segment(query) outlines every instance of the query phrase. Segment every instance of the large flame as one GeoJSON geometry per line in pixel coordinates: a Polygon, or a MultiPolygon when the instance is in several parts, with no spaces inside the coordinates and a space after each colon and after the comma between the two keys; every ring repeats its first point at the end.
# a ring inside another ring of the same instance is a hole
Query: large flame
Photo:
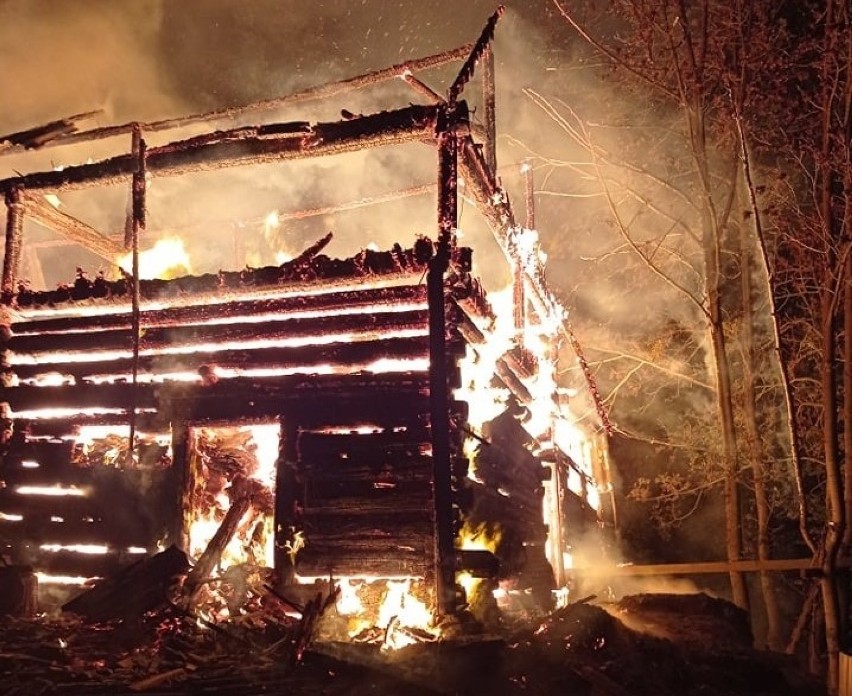
{"type": "MultiPolygon", "coordinates": [[[[179,277],[190,273],[190,260],[182,239],[176,237],[158,240],[153,247],[139,252],[139,279],[166,279],[179,277]]],[[[132,273],[132,261],[133,257],[132,252],[121,256],[116,263],[128,274],[132,273]]]]}

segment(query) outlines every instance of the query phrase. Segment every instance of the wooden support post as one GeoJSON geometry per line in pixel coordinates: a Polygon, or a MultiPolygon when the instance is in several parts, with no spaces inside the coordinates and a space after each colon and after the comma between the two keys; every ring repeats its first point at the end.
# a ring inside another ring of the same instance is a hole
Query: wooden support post
{"type": "Polygon", "coordinates": [[[279,459],[277,463],[275,490],[275,533],[276,537],[274,561],[279,583],[282,587],[295,584],[295,571],[296,519],[296,510],[298,499],[298,482],[296,468],[299,460],[298,443],[298,429],[295,419],[286,413],[282,420],[280,434],[279,459]]]}
{"type": "Polygon", "coordinates": [[[136,397],[138,380],[141,331],[140,322],[140,294],[139,243],[140,235],[144,232],[146,217],[146,145],[141,136],[141,132],[137,126],[133,133],[133,145],[138,159],[136,168],[132,176],[132,219],[130,240],[132,249],[132,292],[131,296],[132,306],[132,348],[133,354],[131,380],[132,387],[129,408],[130,431],[129,440],[129,463],[132,467],[135,449],[136,429],[136,397]]]}
{"type": "Polygon", "coordinates": [[[172,510],[166,528],[166,542],[188,552],[189,548],[187,531],[185,527],[185,508],[189,498],[188,493],[192,484],[190,473],[189,448],[190,430],[186,423],[181,420],[173,420],[171,425],[172,465],[167,477],[169,494],[172,499],[172,510]]]}
{"type": "Polygon", "coordinates": [[[485,160],[495,181],[497,174],[496,138],[496,106],[494,61],[492,48],[489,44],[482,56],[482,65],[483,69],[482,82],[485,138],[484,147],[485,160]]]}
{"type": "Polygon", "coordinates": [[[534,187],[534,175],[532,167],[529,162],[525,162],[522,166],[521,171],[523,175],[525,188],[525,200],[526,228],[532,230],[536,229],[535,212],[534,187]]]}
{"type": "Polygon", "coordinates": [[[5,247],[2,281],[2,294],[4,302],[14,294],[19,270],[23,230],[24,208],[22,201],[22,189],[15,187],[6,194],[7,217],[5,247]]]}
{"type": "Polygon", "coordinates": [[[457,222],[457,139],[450,109],[442,109],[438,133],[439,150],[438,215],[439,240],[435,257],[431,260],[427,276],[427,293],[429,309],[429,354],[430,414],[433,454],[435,541],[435,573],[437,608],[440,615],[451,615],[456,611],[455,590],[455,538],[450,443],[449,394],[446,335],[446,318],[444,277],[449,265],[451,250],[454,246],[457,222]]]}

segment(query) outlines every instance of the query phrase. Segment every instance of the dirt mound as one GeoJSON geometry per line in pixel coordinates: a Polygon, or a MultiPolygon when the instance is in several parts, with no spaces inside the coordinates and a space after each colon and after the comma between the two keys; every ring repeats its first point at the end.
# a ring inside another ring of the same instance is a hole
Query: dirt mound
{"type": "Polygon", "coordinates": [[[695,594],[633,594],[622,599],[613,607],[618,617],[628,626],[672,641],[680,645],[712,652],[717,649],[748,649],[754,644],[747,613],[729,602],[703,593],[695,594]]]}

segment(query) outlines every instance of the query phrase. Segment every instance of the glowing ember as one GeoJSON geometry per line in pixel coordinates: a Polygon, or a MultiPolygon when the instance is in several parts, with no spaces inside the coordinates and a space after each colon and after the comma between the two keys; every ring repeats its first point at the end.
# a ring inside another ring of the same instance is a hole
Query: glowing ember
{"type": "Polygon", "coordinates": [[[39,462],[32,460],[23,460],[20,467],[28,469],[33,469],[40,468],[39,462]]]}
{"type": "MultiPolygon", "coordinates": [[[[139,271],[140,279],[160,279],[174,278],[190,273],[190,264],[188,255],[180,238],[160,239],[151,249],[140,251],[139,256],[139,271]]],[[[132,253],[124,255],[116,263],[128,274],[132,273],[132,253]]]]}
{"type": "Polygon", "coordinates": [[[13,522],[19,522],[24,520],[23,516],[18,514],[12,514],[0,512],[0,521],[13,522]]]}
{"type": "Polygon", "coordinates": [[[19,486],[14,489],[20,495],[54,496],[61,497],[61,496],[84,497],[88,494],[86,491],[76,486],[62,486],[58,484],[52,487],[46,486],[19,486]]]}
{"type": "MultiPolygon", "coordinates": [[[[427,328],[393,330],[384,332],[366,331],[362,333],[326,334],[311,336],[299,336],[274,339],[261,339],[180,345],[170,344],[159,348],[143,349],[139,352],[140,356],[183,355],[205,352],[223,352],[252,349],[299,347],[314,345],[328,345],[338,343],[350,343],[379,339],[423,337],[429,334],[427,328]]],[[[46,360],[56,363],[82,363],[124,359],[132,358],[132,351],[127,350],[102,351],[16,353],[11,356],[10,363],[14,365],[37,365],[46,360]]]]}
{"type": "Polygon", "coordinates": [[[92,555],[102,555],[107,554],[109,550],[107,546],[103,545],[87,544],[61,545],[62,544],[42,544],[40,547],[41,550],[49,552],[62,552],[60,551],[92,555]]]}

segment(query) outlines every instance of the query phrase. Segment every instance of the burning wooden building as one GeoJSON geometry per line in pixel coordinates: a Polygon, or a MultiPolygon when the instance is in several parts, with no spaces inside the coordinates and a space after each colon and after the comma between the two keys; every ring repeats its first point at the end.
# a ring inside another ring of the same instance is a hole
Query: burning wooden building
{"type": "Polygon", "coordinates": [[[3,273],[3,438],[0,465],[0,537],[11,562],[35,568],[45,604],[59,586],[89,583],[173,543],[185,551],[207,575],[225,578],[236,568],[266,568],[285,591],[332,578],[344,584],[339,612],[382,627],[381,607],[369,616],[363,589],[377,583],[385,596],[417,598],[428,619],[455,614],[481,591],[509,610],[550,603],[552,591],[564,586],[573,542],[605,521],[599,492],[607,490],[605,421],[589,370],[564,322],[564,312],[546,287],[533,224],[520,225],[496,174],[491,36],[496,16],[476,45],[298,95],[292,101],[325,96],[389,78],[402,78],[431,102],[321,123],[287,122],[219,129],[148,147],[147,134],[256,113],[251,110],[69,134],[63,129],[13,146],[45,147],[129,134],[130,152],[56,171],[36,171],[0,181],[6,200],[6,237],[3,273]],[[408,143],[431,147],[437,158],[437,222],[410,243],[334,259],[324,254],[332,235],[306,240],[303,251],[283,263],[165,279],[140,278],[140,244],[150,238],[145,201],[152,182],[204,170],[262,164],[269,166],[408,143]],[[126,252],[130,268],[115,277],[66,269],[70,282],[52,290],[35,288],[21,276],[25,219],[36,222],[113,264],[126,252]],[[104,235],[50,203],[58,194],[125,183],[132,192],[125,237],[104,235]],[[471,201],[492,232],[513,282],[506,292],[488,292],[473,271],[478,248],[463,246],[458,236],[459,197],[471,201]],[[445,96],[431,90],[411,72],[465,58],[463,67],[445,96]],[[461,93],[476,71],[481,72],[483,124],[474,125],[461,93]],[[558,342],[578,377],[570,390],[556,384],[558,342]]]}

